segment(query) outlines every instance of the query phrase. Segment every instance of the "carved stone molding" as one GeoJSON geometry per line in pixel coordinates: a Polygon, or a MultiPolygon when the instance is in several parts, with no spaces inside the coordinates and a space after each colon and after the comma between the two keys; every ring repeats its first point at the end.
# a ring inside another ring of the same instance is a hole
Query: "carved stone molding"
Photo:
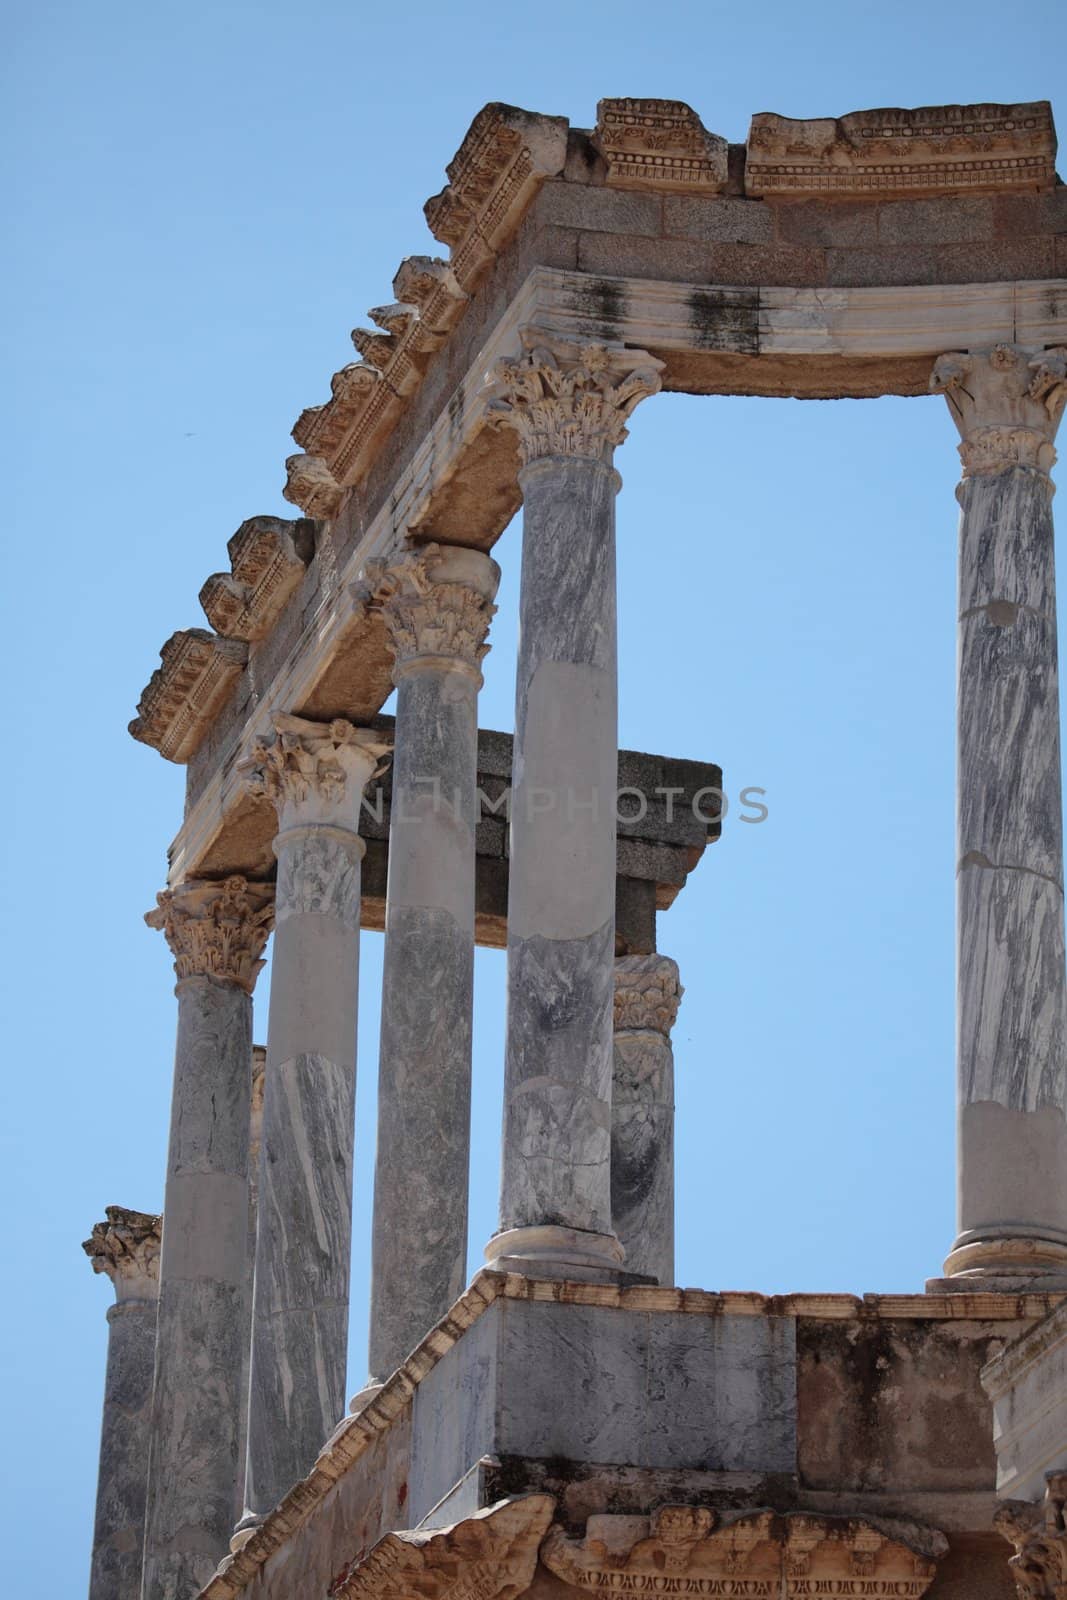
{"type": "Polygon", "coordinates": [[[91,1237],[83,1243],[82,1248],[90,1259],[94,1272],[107,1274],[114,1284],[118,1301],[152,1299],[158,1294],[159,1262],[161,1242],[162,1216],[109,1205],[105,1210],[106,1220],[93,1225],[91,1237]]]}
{"type": "Polygon", "coordinates": [[[282,491],[283,497],[300,508],[307,517],[329,521],[337,516],[343,496],[342,487],[325,460],[319,456],[307,454],[289,456],[286,461],[286,483],[282,491]]]}
{"type": "Polygon", "coordinates": [[[566,159],[568,124],[565,118],[543,116],[493,102],[478,113],[447,170],[449,182],[445,189],[425,203],[425,216],[432,235],[450,247],[450,265],[461,288],[468,293],[511,236],[544,179],[561,173],[566,159]]]}
{"type": "Polygon", "coordinates": [[[1067,1472],[1048,1473],[1043,1507],[1037,1508],[1025,1502],[1008,1502],[999,1508],[994,1523],[1005,1539],[1015,1547],[1015,1554],[1008,1561],[1021,1600],[1063,1600],[1067,1593],[1067,1472]]]}
{"type": "Polygon", "coordinates": [[[217,573],[207,579],[200,592],[200,603],[215,632],[227,638],[251,642],[268,636],[289,597],[300,582],[314,550],[314,524],[306,519],[291,521],[271,516],[258,516],[244,521],[228,543],[231,574],[217,573]]]}
{"type": "Polygon", "coordinates": [[[1047,475],[1057,458],[1053,443],[1067,400],[1067,347],[1041,351],[1010,344],[1000,344],[986,350],[947,353],[936,361],[930,381],[931,391],[943,394],[962,439],[959,448],[964,478],[992,474],[1013,466],[1024,466],[1047,475]]]}
{"type": "Polygon", "coordinates": [[[233,983],[251,994],[264,963],[261,956],[274,921],[274,890],[271,884],[250,882],[238,875],[217,882],[191,881],[157,895],[157,907],[144,915],[147,926],[163,931],[174,958],[178,981],[205,976],[233,983]]]}
{"type": "Polygon", "coordinates": [[[666,190],[712,194],[725,190],[728,174],[728,141],[707,131],[698,115],[687,104],[665,99],[601,99],[597,109],[597,125],[591,141],[606,161],[608,185],[621,188],[666,190]]]}
{"type": "Polygon", "coordinates": [[[195,752],[239,676],[247,658],[247,646],[240,641],[221,638],[203,629],[187,629],[174,633],[161,649],[161,666],[152,675],[138,702],[137,715],[128,726],[132,737],[156,749],[163,757],[177,763],[186,763],[195,752]]]}
{"type": "Polygon", "coordinates": [[[660,390],[663,363],[646,353],[615,344],[579,344],[564,340],[539,327],[521,329],[522,355],[499,361],[493,371],[487,409],[491,422],[516,429],[523,465],[548,456],[584,457],[610,463],[614,449],[627,438],[626,421],[639,402],[660,390]]]}
{"type": "Polygon", "coordinates": [[[542,1545],[541,1560],[554,1574],[576,1587],[599,1593],[665,1595],[746,1596],[746,1600],[792,1600],[817,1594],[917,1600],[929,1588],[948,1543],[941,1534],[909,1523],[896,1538],[880,1527],[854,1519],[760,1510],[721,1517],[711,1509],[664,1505],[649,1518],[608,1515],[590,1517],[583,1541],[571,1538],[555,1527],[542,1545]]]}
{"type": "Polygon", "coordinates": [[[364,786],[383,769],[377,764],[391,749],[376,733],[356,727],[344,718],[322,723],[281,712],[273,716],[273,734],[256,738],[251,756],[238,765],[249,793],[270,800],[277,810],[280,832],[295,826],[330,824],[355,831],[364,786]]]}
{"type": "Polygon", "coordinates": [[[749,196],[781,195],[791,197],[848,196],[856,198],[939,194],[953,191],[1049,189],[1054,185],[1056,144],[1050,106],[1045,101],[1011,105],[954,105],[907,110],[898,108],[856,112],[836,119],[797,120],[766,112],[753,116],[747,141],[745,189],[749,196]]]}
{"type": "Polygon", "coordinates": [[[360,582],[352,586],[353,597],[368,611],[378,611],[387,625],[389,646],[394,657],[394,680],[418,662],[446,663],[466,669],[480,677],[480,665],[490,648],[486,635],[497,608],[492,602],[501,572],[496,562],[480,551],[429,543],[391,563],[382,558],[367,562],[360,582]]]}
{"type": "Polygon", "coordinates": [[[684,989],[679,980],[678,966],[671,958],[657,954],[618,957],[614,964],[614,1031],[653,1031],[669,1036],[675,1022],[684,989]]]}
{"type": "Polygon", "coordinates": [[[445,1600],[515,1600],[531,1586],[537,1564],[539,1546],[551,1522],[555,1501],[551,1495],[530,1495],[499,1503],[451,1527],[432,1532],[404,1532],[389,1534],[363,1558],[337,1575],[327,1590],[330,1600],[445,1600]]]}

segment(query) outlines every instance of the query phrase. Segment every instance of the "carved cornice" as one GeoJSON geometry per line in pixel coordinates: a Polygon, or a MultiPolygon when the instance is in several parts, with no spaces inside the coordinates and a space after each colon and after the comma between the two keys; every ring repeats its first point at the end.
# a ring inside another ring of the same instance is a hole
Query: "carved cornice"
{"type": "Polygon", "coordinates": [[[364,785],[383,769],[377,764],[391,749],[375,732],[358,728],[345,719],[320,722],[278,712],[273,717],[273,734],[256,738],[251,755],[238,766],[249,794],[272,801],[277,811],[280,829],[311,824],[334,824],[355,831],[364,785]]]}
{"type": "Polygon", "coordinates": [[[687,104],[664,99],[601,99],[597,109],[597,125],[591,141],[606,162],[608,186],[714,194],[725,190],[728,174],[728,142],[708,132],[698,115],[687,104]]]}
{"type": "Polygon", "coordinates": [[[394,680],[417,663],[429,661],[466,668],[480,679],[480,664],[488,653],[487,632],[497,609],[492,602],[501,574],[497,563],[482,552],[429,543],[391,563],[382,558],[367,562],[361,580],[351,588],[355,599],[366,611],[380,613],[387,626],[389,647],[394,657],[394,680]]]}
{"type": "Polygon", "coordinates": [[[978,105],[860,111],[835,119],[798,120],[764,112],[753,117],[747,143],[744,189],[748,195],[877,198],[982,190],[1041,190],[1055,185],[1055,135],[1048,101],[1011,105],[978,105]]]}
{"type": "Polygon", "coordinates": [[[327,462],[320,455],[298,454],[286,458],[286,483],[282,491],[283,497],[300,508],[307,517],[329,521],[334,519],[339,511],[343,495],[342,488],[327,462]]]}
{"type": "Polygon", "coordinates": [[[1043,1507],[1037,1509],[1025,1502],[1009,1502],[999,1508],[994,1523],[1005,1539],[1015,1547],[1015,1555],[1008,1561],[1020,1600],[1063,1600],[1067,1593],[1067,1472],[1048,1473],[1043,1507]]]}
{"type": "Polygon", "coordinates": [[[238,875],[217,882],[189,881],[175,889],[158,893],[156,908],[144,915],[147,926],[163,931],[175,959],[175,970],[179,981],[206,976],[233,983],[250,995],[264,963],[261,956],[273,924],[274,890],[271,884],[250,882],[238,875]]]}
{"type": "Polygon", "coordinates": [[[219,635],[250,643],[268,636],[289,597],[301,581],[314,549],[314,524],[305,518],[293,521],[270,516],[259,516],[246,520],[228,542],[231,574],[217,573],[207,579],[198,597],[209,622],[219,635]]]}
{"type": "Polygon", "coordinates": [[[555,1504],[552,1495],[529,1495],[502,1502],[452,1526],[432,1532],[403,1532],[387,1534],[366,1556],[338,1574],[326,1590],[331,1600],[427,1600],[515,1600],[531,1586],[537,1564],[538,1549],[550,1524],[555,1504]]]}
{"type": "Polygon", "coordinates": [[[943,394],[962,439],[959,448],[964,478],[994,474],[1018,465],[1047,475],[1057,458],[1053,443],[1067,400],[1067,348],[1039,351],[1012,344],[1000,344],[986,350],[947,353],[936,361],[930,381],[931,391],[943,394]]]}
{"type": "Polygon", "coordinates": [[[759,1510],[721,1518],[712,1509],[664,1505],[649,1518],[603,1515],[590,1518],[584,1540],[569,1538],[561,1528],[553,1528],[542,1546],[541,1561],[558,1577],[582,1590],[622,1594],[727,1596],[743,1594],[755,1600],[787,1600],[821,1593],[916,1600],[926,1592],[936,1575],[936,1561],[947,1549],[947,1541],[938,1533],[909,1523],[898,1538],[861,1520],[759,1510]]]}
{"type": "Polygon", "coordinates": [[[668,1037],[675,1022],[684,989],[679,980],[678,966],[671,958],[656,954],[616,957],[614,969],[614,1031],[654,1031],[668,1037]]]}
{"type": "Polygon", "coordinates": [[[626,421],[641,400],[660,391],[663,363],[645,353],[614,344],[579,344],[564,340],[543,329],[529,326],[520,331],[523,355],[498,361],[493,371],[486,410],[492,423],[516,429],[523,465],[550,456],[572,456],[610,462],[614,449],[627,438],[626,421]]]}
{"type": "Polygon", "coordinates": [[[564,118],[542,116],[493,102],[478,113],[447,170],[449,182],[445,189],[425,203],[424,213],[432,235],[450,247],[450,265],[461,288],[468,293],[517,228],[544,178],[560,174],[566,159],[568,124],[564,118]]]}
{"type": "Polygon", "coordinates": [[[161,1242],[162,1216],[109,1205],[105,1210],[106,1221],[94,1224],[90,1238],[83,1242],[82,1248],[90,1259],[95,1273],[106,1273],[114,1285],[117,1300],[150,1299],[158,1295],[159,1261],[161,1242]]]}
{"type": "Polygon", "coordinates": [[[127,725],[132,737],[157,749],[165,759],[185,764],[195,752],[239,676],[247,658],[247,646],[240,641],[221,638],[203,629],[187,629],[174,633],[160,651],[161,665],[152,675],[138,702],[136,718],[127,725]]]}

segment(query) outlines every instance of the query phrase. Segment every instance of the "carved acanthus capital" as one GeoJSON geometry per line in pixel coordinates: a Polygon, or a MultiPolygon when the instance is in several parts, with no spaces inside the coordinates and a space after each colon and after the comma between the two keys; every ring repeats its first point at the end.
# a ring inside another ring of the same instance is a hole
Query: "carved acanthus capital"
{"type": "Polygon", "coordinates": [[[1009,1502],[997,1511],[995,1526],[1016,1550],[1009,1562],[1020,1600],[1065,1600],[1067,1588],[1067,1473],[1048,1473],[1044,1506],[1039,1509],[1009,1502]]]}
{"type": "Polygon", "coordinates": [[[492,374],[487,408],[491,422],[517,430],[523,465],[549,456],[570,456],[610,462],[615,448],[627,437],[626,421],[640,401],[660,391],[663,363],[646,353],[617,344],[576,344],[535,326],[521,330],[523,354],[499,361],[492,374]]]}
{"type": "Polygon", "coordinates": [[[255,739],[251,756],[237,766],[251,794],[270,800],[278,812],[280,833],[291,827],[327,824],[358,832],[358,814],[364,788],[382,769],[378,763],[391,749],[376,733],[357,727],[342,717],[323,723],[277,712],[273,718],[273,733],[255,739]]]}
{"type": "Polygon", "coordinates": [[[408,553],[391,563],[383,559],[370,560],[352,591],[358,605],[380,614],[387,626],[389,645],[394,657],[394,680],[411,670],[424,665],[465,669],[480,679],[480,664],[490,649],[486,635],[497,608],[492,603],[500,578],[500,568],[493,559],[480,551],[431,543],[408,553]]]}
{"type": "Polygon", "coordinates": [[[539,1547],[551,1521],[555,1503],[553,1496],[534,1494],[501,1502],[453,1526],[430,1532],[411,1531],[387,1534],[367,1555],[339,1572],[327,1588],[330,1600],[433,1600],[515,1600],[531,1586],[537,1564],[539,1547]]]}
{"type": "Polygon", "coordinates": [[[118,1301],[154,1299],[158,1294],[159,1262],[161,1243],[162,1217],[110,1205],[105,1211],[106,1220],[94,1225],[91,1236],[82,1246],[96,1273],[106,1273],[112,1281],[118,1301]]]}
{"type": "Polygon", "coordinates": [[[163,931],[175,960],[175,970],[179,981],[204,976],[231,982],[251,994],[264,963],[261,955],[273,925],[274,885],[256,882],[235,875],[220,881],[191,880],[174,889],[157,894],[157,907],[144,915],[147,926],[163,931]]]}
{"type": "Polygon", "coordinates": [[[668,1037],[676,1019],[684,989],[679,980],[678,965],[668,957],[655,954],[618,957],[615,962],[614,1031],[654,1031],[668,1037]]]}
{"type": "Polygon", "coordinates": [[[1014,466],[1026,467],[1047,475],[1057,458],[1053,443],[1067,400],[1067,348],[1037,350],[1002,343],[988,350],[945,353],[935,364],[930,382],[931,391],[943,394],[962,438],[959,450],[965,478],[992,474],[1014,466]]]}
{"type": "Polygon", "coordinates": [[[908,1523],[897,1538],[860,1520],[795,1513],[782,1515],[764,1509],[721,1516],[708,1508],[665,1505],[648,1517],[598,1515],[589,1518],[584,1540],[572,1539],[560,1528],[553,1528],[541,1549],[541,1561],[558,1577],[580,1589],[596,1593],[721,1596],[739,1594],[789,1600],[814,1594],[863,1595],[872,1599],[923,1596],[936,1575],[936,1562],[947,1549],[947,1541],[937,1532],[908,1523]]]}

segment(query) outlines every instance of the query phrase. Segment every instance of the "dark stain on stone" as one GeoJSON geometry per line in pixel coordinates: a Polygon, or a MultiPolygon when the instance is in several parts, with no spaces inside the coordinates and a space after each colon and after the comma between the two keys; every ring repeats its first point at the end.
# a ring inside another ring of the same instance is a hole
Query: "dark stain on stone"
{"type": "Polygon", "coordinates": [[[588,324],[582,331],[605,341],[612,341],[618,338],[621,325],[626,315],[625,291],[617,280],[589,278],[582,286],[579,296],[579,309],[588,324]]]}
{"type": "Polygon", "coordinates": [[[752,355],[758,354],[758,290],[739,296],[734,290],[727,301],[721,290],[714,288],[693,288],[687,299],[690,325],[697,345],[700,349],[721,350],[752,355]]]}

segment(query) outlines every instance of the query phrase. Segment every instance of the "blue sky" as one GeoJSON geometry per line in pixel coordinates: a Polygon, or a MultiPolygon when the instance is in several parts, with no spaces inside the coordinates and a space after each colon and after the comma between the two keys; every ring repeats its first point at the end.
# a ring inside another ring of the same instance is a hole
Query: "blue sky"
{"type": "MultiPolygon", "coordinates": [[[[164,879],[166,847],[181,819],[184,774],[129,738],[124,729],[164,638],[201,621],[195,595],[246,515],[291,512],[280,495],[290,425],[351,355],[347,331],[383,300],[402,256],[435,250],[420,213],[475,112],[495,99],[592,125],[599,96],[630,94],[688,99],[711,130],[740,142],[755,110],[811,117],[876,106],[1049,97],[1062,74],[1067,14],[1054,0],[1030,0],[1023,31],[1004,6],[806,4],[549,6],[275,4],[43,4],[9,20],[3,150],[7,212],[4,434],[11,447],[4,647],[11,716],[4,868],[8,1049],[0,1172],[9,1237],[3,1355],[13,1536],[4,1543],[8,1588],[26,1598],[81,1593],[87,1571],[110,1286],[94,1278],[78,1244],[109,1202],[150,1210],[161,1205],[175,1010],[166,948],[140,921],[164,879]]],[[[665,396],[639,409],[620,459],[621,742],[722,763],[728,793],[762,785],[771,814],[761,827],[728,826],[659,930],[688,987],[677,1029],[679,1282],[714,1288],[913,1291],[938,1269],[953,1235],[953,874],[955,434],[941,400],[816,403],[665,396]]],[[[471,1262],[494,1226],[503,1048],[503,957],[486,952],[478,963],[471,1262]]],[[[351,1389],[363,1380],[380,938],[364,937],[351,1389]]],[[[483,700],[483,725],[511,727],[519,524],[496,547],[505,572],[483,700]]],[[[265,1037],[267,976],[257,999],[257,1038],[265,1037]]]]}

